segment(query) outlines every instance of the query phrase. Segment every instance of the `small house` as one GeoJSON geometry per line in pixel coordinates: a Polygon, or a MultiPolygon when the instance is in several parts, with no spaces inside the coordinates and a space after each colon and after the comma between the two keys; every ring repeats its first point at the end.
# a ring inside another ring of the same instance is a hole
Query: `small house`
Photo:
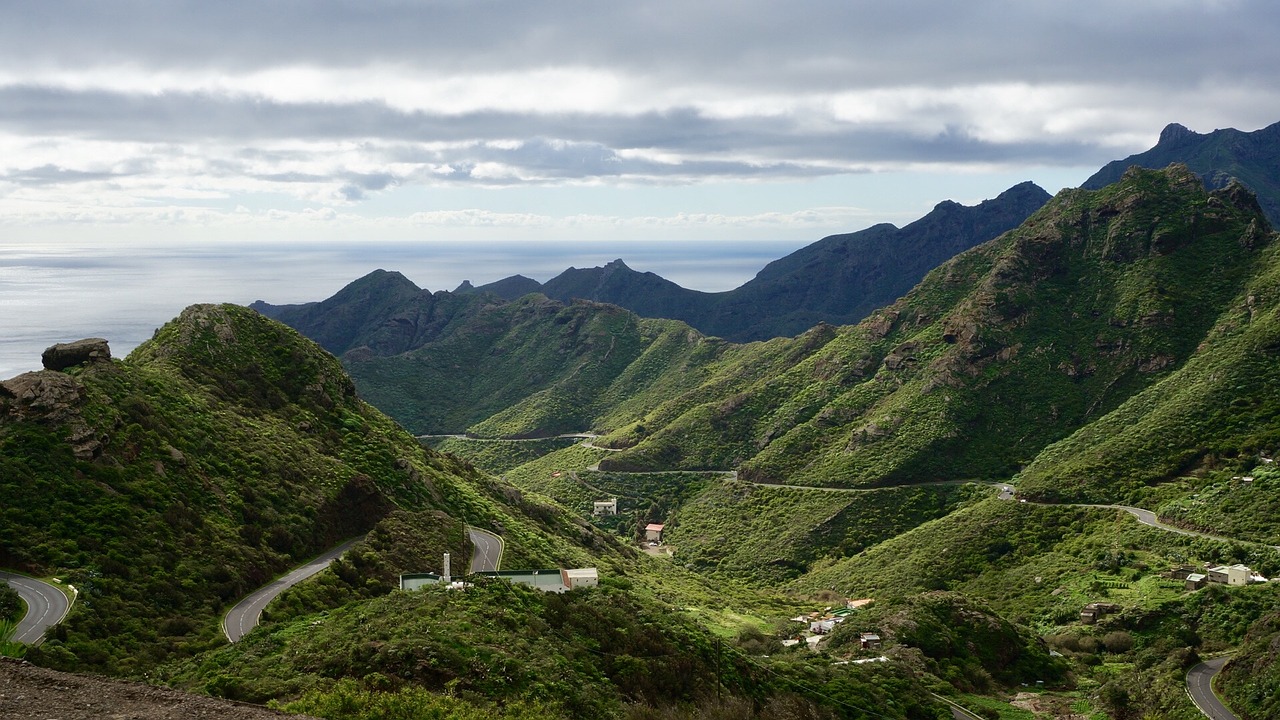
{"type": "Polygon", "coordinates": [[[606,515],[616,515],[618,512],[618,502],[616,497],[608,500],[593,502],[593,515],[597,516],[606,515]]]}
{"type": "Polygon", "coordinates": [[[1230,566],[1219,566],[1210,568],[1207,572],[1209,582],[1239,586],[1248,585],[1252,580],[1253,573],[1250,568],[1242,564],[1237,564],[1230,566]]]}
{"type": "Polygon", "coordinates": [[[1185,582],[1184,588],[1188,590],[1196,590],[1204,586],[1208,579],[1206,575],[1202,573],[1192,573],[1187,575],[1184,580],[1185,582]]]}
{"type": "Polygon", "coordinates": [[[819,635],[826,634],[832,631],[837,623],[834,619],[824,619],[811,622],[809,625],[810,632],[819,635]]]}
{"type": "Polygon", "coordinates": [[[864,632],[859,634],[860,644],[862,649],[880,649],[882,646],[882,640],[878,634],[869,632],[864,632]]]}
{"type": "Polygon", "coordinates": [[[650,542],[656,542],[661,543],[664,529],[664,524],[651,523],[645,526],[645,541],[650,542]]]}
{"type": "Polygon", "coordinates": [[[577,569],[565,569],[561,570],[562,584],[570,590],[588,587],[597,587],[599,583],[598,569],[594,568],[581,568],[577,569]]]}
{"type": "Polygon", "coordinates": [[[1080,620],[1082,624],[1094,624],[1100,619],[1107,614],[1116,612],[1120,610],[1120,606],[1112,603],[1094,602],[1086,605],[1080,612],[1080,620]]]}

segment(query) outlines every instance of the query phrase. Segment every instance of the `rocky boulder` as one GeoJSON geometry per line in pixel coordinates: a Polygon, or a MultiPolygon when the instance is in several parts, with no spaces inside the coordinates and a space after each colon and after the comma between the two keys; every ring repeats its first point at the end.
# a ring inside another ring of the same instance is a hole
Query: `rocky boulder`
{"type": "Polygon", "coordinates": [[[89,362],[110,360],[111,356],[107,340],[100,338],[89,338],[70,343],[60,343],[46,349],[42,355],[42,364],[48,370],[61,371],[71,367],[89,362]]]}

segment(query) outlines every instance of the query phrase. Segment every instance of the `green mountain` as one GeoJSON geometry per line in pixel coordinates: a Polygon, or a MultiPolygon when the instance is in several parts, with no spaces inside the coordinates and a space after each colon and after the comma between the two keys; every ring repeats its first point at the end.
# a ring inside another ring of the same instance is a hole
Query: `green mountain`
{"type": "Polygon", "coordinates": [[[192,306],[123,361],[99,360],[66,369],[22,374],[0,386],[0,564],[42,576],[56,574],[80,590],[71,615],[31,657],[56,667],[130,674],[222,643],[217,619],[229,605],[285,569],[345,539],[368,531],[393,511],[409,513],[439,530],[415,557],[424,569],[438,566],[441,552],[469,553],[461,523],[504,528],[512,561],[539,565],[586,561],[581,543],[581,530],[564,514],[509,498],[495,481],[455,459],[427,451],[388,418],[356,397],[355,388],[335,359],[290,329],[244,308],[225,306],[192,306]]]}
{"type": "Polygon", "coordinates": [[[972,477],[1007,478],[1051,443],[1100,418],[1137,393],[1182,367],[1206,339],[1222,314],[1237,305],[1241,288],[1267,266],[1272,236],[1251,195],[1236,186],[1210,194],[1185,167],[1161,171],[1132,171],[1123,181],[1098,192],[1065,191],[1015,231],[957,257],[930,273],[909,295],[854,327],[836,332],[784,372],[762,379],[743,391],[725,390],[708,403],[679,397],[637,420],[637,426],[616,429],[605,441],[628,450],[606,459],[602,466],[616,469],[741,467],[746,477],[795,483],[855,485],[972,477]]]}
{"type": "Polygon", "coordinates": [[[484,298],[441,292],[435,294],[420,289],[400,273],[377,270],[349,284],[332,297],[322,302],[293,305],[275,306],[259,301],[249,306],[260,313],[297,329],[336,356],[358,348],[381,355],[394,355],[420,346],[446,332],[455,318],[473,313],[485,303],[484,298]]]}
{"type": "Polygon", "coordinates": [[[1256,194],[1265,213],[1273,225],[1280,225],[1280,122],[1252,132],[1244,132],[1231,128],[1215,130],[1207,134],[1196,133],[1181,125],[1176,123],[1166,126],[1160,135],[1157,145],[1147,151],[1107,164],[1081,186],[1087,189],[1098,189],[1118,180],[1129,166],[1135,165],[1155,169],[1162,168],[1172,163],[1182,163],[1201,176],[1207,187],[1214,189],[1224,188],[1234,179],[1245,184],[1256,194]]]}
{"type": "Polygon", "coordinates": [[[777,607],[769,597],[718,586],[652,560],[561,508],[476,471],[464,461],[430,451],[361,399],[336,359],[292,330],[244,307],[194,305],[120,362],[99,343],[96,358],[62,363],[64,370],[27,373],[0,384],[0,564],[39,575],[57,575],[79,591],[70,616],[27,659],[56,668],[142,677],[224,697],[274,703],[331,718],[421,717],[510,718],[685,717],[853,717],[934,718],[939,708],[924,689],[925,678],[909,667],[845,669],[800,650],[779,663],[752,651],[731,636],[739,625],[762,622],[739,613],[745,607],[777,607]],[[464,523],[501,533],[505,567],[601,567],[601,588],[551,596],[499,581],[477,580],[469,591],[393,592],[399,572],[438,570],[442,552],[469,555],[464,523]],[[217,623],[230,604],[291,566],[344,539],[368,534],[318,578],[295,587],[268,609],[266,625],[229,647],[217,623]]]}
{"type": "Polygon", "coordinates": [[[633,271],[620,259],[598,268],[569,269],[537,288],[519,276],[469,290],[513,298],[512,289],[540,293],[563,302],[581,299],[618,305],[643,317],[679,319],[705,334],[742,342],[797,335],[820,323],[839,324],[855,323],[906,293],[930,270],[951,257],[1017,226],[1050,198],[1047,192],[1027,181],[971,208],[946,200],[921,219],[902,228],[885,223],[854,233],[829,236],[767,265],[756,277],[732,291],[707,293],[686,289],[653,273],[633,271]]]}

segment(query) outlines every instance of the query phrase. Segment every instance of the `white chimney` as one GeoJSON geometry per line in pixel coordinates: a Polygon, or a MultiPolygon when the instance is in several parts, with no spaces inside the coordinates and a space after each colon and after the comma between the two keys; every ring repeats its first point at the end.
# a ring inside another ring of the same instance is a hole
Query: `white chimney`
{"type": "Polygon", "coordinates": [[[444,553],[443,564],[443,574],[442,583],[448,585],[451,581],[450,553],[444,553]]]}

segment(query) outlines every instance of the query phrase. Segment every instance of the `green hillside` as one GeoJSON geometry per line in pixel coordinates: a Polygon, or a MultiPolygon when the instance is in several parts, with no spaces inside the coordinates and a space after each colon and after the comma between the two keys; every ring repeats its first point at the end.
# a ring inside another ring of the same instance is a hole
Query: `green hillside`
{"type": "MultiPolygon", "coordinates": [[[[195,306],[122,361],[93,362],[67,371],[30,373],[4,382],[0,411],[0,565],[42,576],[59,575],[80,590],[72,615],[32,657],[53,666],[126,674],[222,643],[218,617],[233,602],[297,562],[371,528],[392,510],[439,511],[439,523],[504,527],[513,561],[552,565],[584,559],[584,551],[555,533],[572,525],[565,515],[539,510],[542,525],[529,519],[517,502],[510,506],[494,481],[454,459],[425,450],[404,431],[360,399],[338,362],[290,329],[237,306],[195,306]]],[[[466,544],[442,539],[430,558],[451,547],[466,553],[466,544]]]]}
{"type": "Polygon", "coordinates": [[[614,306],[582,302],[565,305],[534,295],[509,303],[487,305],[448,333],[414,351],[390,357],[360,352],[348,353],[343,360],[365,398],[394,416],[414,433],[470,432],[482,437],[540,437],[591,429],[614,418],[634,418],[660,401],[694,388],[707,378],[707,368],[741,351],[740,347],[702,336],[679,322],[643,319],[614,306]]]}
{"type": "Polygon", "coordinates": [[[1251,132],[1245,132],[1230,127],[1202,134],[1194,132],[1179,124],[1173,123],[1163,128],[1156,146],[1146,151],[1109,163],[1084,182],[1082,188],[1098,189],[1118,180],[1128,168],[1134,165],[1149,168],[1162,168],[1172,163],[1184,164],[1201,176],[1209,188],[1223,188],[1234,179],[1243,183],[1258,195],[1260,203],[1273,225],[1280,222],[1280,122],[1251,132]]]}
{"type": "Polygon", "coordinates": [[[646,431],[625,428],[607,440],[635,446],[605,460],[605,467],[627,468],[728,466],[740,463],[747,478],[798,483],[856,485],[973,477],[1006,478],[1050,443],[1103,416],[1135,394],[1180,368],[1209,336],[1220,315],[1235,306],[1242,287],[1271,260],[1271,235],[1252,197],[1235,187],[1209,194],[1186,168],[1130,172],[1122,182],[1097,192],[1065,191],[1018,229],[940,266],[902,300],[805,354],[784,371],[685,408],[680,397],[637,421],[646,431]]]}

